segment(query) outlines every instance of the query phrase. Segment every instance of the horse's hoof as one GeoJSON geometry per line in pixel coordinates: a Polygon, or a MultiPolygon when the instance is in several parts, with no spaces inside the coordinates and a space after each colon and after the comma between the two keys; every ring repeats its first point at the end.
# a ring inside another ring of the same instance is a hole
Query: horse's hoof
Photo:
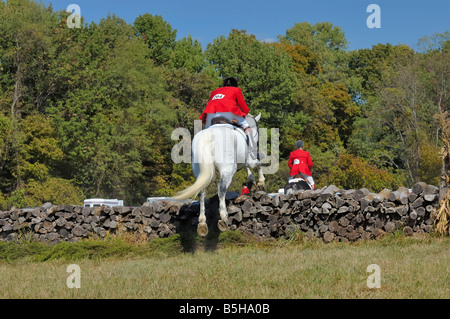
{"type": "Polygon", "coordinates": [[[208,227],[206,223],[199,223],[198,226],[197,231],[200,236],[205,237],[208,233],[208,227]]]}
{"type": "Polygon", "coordinates": [[[228,225],[227,221],[221,220],[219,220],[218,223],[218,227],[221,232],[224,232],[228,230],[228,225]]]}

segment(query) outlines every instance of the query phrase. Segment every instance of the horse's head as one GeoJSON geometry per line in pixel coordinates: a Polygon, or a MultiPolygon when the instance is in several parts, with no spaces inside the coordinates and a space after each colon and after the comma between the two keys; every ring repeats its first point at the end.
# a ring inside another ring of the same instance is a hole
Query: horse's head
{"type": "Polygon", "coordinates": [[[254,122],[255,127],[256,125],[256,124],[261,118],[261,113],[260,113],[255,117],[250,114],[249,113],[246,117],[247,122],[252,126],[252,122],[254,122]]]}

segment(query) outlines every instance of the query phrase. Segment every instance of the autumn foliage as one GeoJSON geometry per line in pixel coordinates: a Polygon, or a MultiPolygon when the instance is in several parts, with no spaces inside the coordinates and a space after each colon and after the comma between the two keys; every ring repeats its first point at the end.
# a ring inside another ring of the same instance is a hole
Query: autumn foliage
{"type": "Polygon", "coordinates": [[[343,189],[354,189],[367,188],[374,192],[378,192],[385,188],[394,189],[399,186],[395,175],[383,169],[379,169],[375,165],[371,164],[366,161],[351,154],[341,154],[338,159],[335,166],[331,168],[329,178],[330,182],[343,189]]]}
{"type": "MultiPolygon", "coordinates": [[[[265,42],[244,30],[233,30],[205,45],[189,36],[179,38],[175,29],[160,16],[143,12],[132,24],[113,14],[89,24],[82,21],[81,28],[69,28],[67,22],[69,14],[37,1],[25,0],[0,1],[0,209],[38,205],[48,201],[58,204],[81,204],[84,197],[122,198],[127,205],[140,205],[150,196],[171,196],[191,182],[194,177],[189,164],[173,164],[171,157],[172,147],[178,142],[170,139],[174,128],[184,127],[194,134],[194,121],[198,119],[207,102],[211,91],[221,85],[223,77],[236,76],[252,115],[262,114],[260,127],[280,129],[280,169],[277,175],[266,176],[269,193],[285,186],[287,169],[285,164],[298,139],[302,139],[312,155],[314,177],[320,187],[333,183],[344,188],[366,187],[374,191],[410,185],[419,180],[437,185],[442,165],[439,150],[443,147],[442,126],[434,116],[449,111],[449,96],[450,33],[446,32],[421,39],[421,52],[404,45],[381,44],[350,52],[344,30],[328,22],[312,24],[305,22],[296,23],[274,42],[265,42]]],[[[246,175],[238,173],[232,184],[240,186],[246,175]]]]}

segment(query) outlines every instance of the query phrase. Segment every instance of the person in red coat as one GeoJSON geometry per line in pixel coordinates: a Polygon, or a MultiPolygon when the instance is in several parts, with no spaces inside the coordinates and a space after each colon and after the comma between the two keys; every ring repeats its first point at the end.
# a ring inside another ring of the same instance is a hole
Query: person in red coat
{"type": "Polygon", "coordinates": [[[205,128],[210,128],[212,119],[219,117],[223,117],[231,121],[237,121],[244,130],[247,137],[248,135],[250,152],[253,158],[256,158],[257,152],[257,147],[255,142],[252,137],[252,131],[245,117],[249,112],[249,108],[246,103],[241,89],[238,86],[238,81],[234,78],[228,78],[224,80],[223,86],[215,90],[211,93],[209,101],[205,109],[201,115],[200,118],[205,126],[205,128]]]}
{"type": "Polygon", "coordinates": [[[237,80],[234,78],[228,78],[224,80],[223,86],[211,92],[209,101],[200,118],[207,129],[211,124],[211,120],[216,117],[222,116],[230,120],[236,119],[245,128],[249,126],[244,117],[249,113],[249,108],[246,103],[241,89],[238,86],[237,80]]]}
{"type": "Polygon", "coordinates": [[[315,183],[312,177],[311,171],[313,164],[310,154],[306,151],[303,150],[304,145],[303,141],[300,140],[296,142],[296,147],[297,149],[290,154],[289,160],[288,164],[290,168],[290,180],[298,175],[305,179],[310,185],[311,189],[315,189],[315,183]]]}
{"type": "Polygon", "coordinates": [[[248,187],[246,183],[243,183],[242,185],[243,189],[242,187],[241,197],[243,195],[249,195],[250,193],[250,189],[249,191],[248,187]]]}

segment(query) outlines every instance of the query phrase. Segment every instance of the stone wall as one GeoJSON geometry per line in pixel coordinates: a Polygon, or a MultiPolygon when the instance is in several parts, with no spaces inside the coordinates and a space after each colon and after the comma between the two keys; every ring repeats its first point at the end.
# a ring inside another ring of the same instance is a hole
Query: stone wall
{"type": "MultiPolygon", "coordinates": [[[[251,233],[258,236],[278,238],[302,231],[308,236],[322,238],[325,242],[336,241],[354,241],[362,239],[375,239],[385,233],[392,233],[399,230],[408,235],[432,232],[434,225],[434,219],[438,203],[439,188],[423,183],[417,183],[411,189],[401,188],[395,191],[385,190],[377,194],[371,193],[366,189],[352,190],[342,190],[332,185],[319,190],[298,192],[290,195],[256,192],[251,196],[238,197],[236,193],[227,193],[227,205],[230,229],[251,233]]],[[[41,241],[56,243],[63,241],[78,241],[92,236],[105,237],[108,232],[114,233],[119,229],[147,235],[149,239],[168,237],[176,233],[192,243],[198,222],[199,206],[198,202],[157,201],[138,207],[117,207],[111,208],[106,206],[90,208],[77,206],[46,204],[38,208],[23,210],[13,208],[9,211],[0,212],[0,241],[13,241],[22,236],[31,234],[41,241]]],[[[218,218],[218,203],[217,195],[207,201],[207,218],[211,236],[218,236],[217,222],[218,218]]]]}

